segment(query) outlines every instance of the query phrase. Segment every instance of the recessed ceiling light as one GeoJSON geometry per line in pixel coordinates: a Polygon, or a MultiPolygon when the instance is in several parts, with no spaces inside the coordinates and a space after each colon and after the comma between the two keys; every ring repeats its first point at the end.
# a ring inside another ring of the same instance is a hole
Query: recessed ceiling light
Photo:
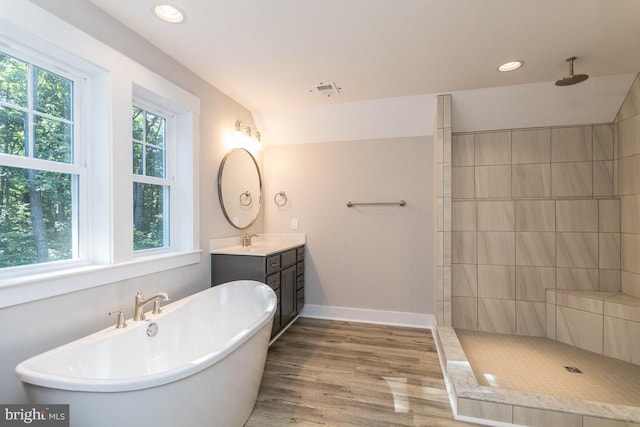
{"type": "Polygon", "coordinates": [[[182,12],[178,9],[170,5],[162,4],[164,5],[156,5],[154,8],[154,12],[156,16],[165,21],[171,23],[179,23],[184,20],[184,16],[182,12]]]}
{"type": "Polygon", "coordinates": [[[523,65],[523,61],[515,60],[517,61],[511,61],[501,64],[498,68],[498,70],[502,72],[506,72],[513,71],[518,69],[523,65]]]}

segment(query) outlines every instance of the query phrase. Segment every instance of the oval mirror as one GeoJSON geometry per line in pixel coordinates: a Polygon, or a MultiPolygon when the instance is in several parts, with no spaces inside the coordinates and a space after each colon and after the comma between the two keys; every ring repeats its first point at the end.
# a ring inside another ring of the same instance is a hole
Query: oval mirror
{"type": "Polygon", "coordinates": [[[236,228],[241,229],[247,228],[255,222],[260,212],[262,197],[262,182],[258,165],[254,157],[245,149],[240,148],[230,151],[222,160],[218,176],[218,192],[221,208],[228,222],[236,228]]]}

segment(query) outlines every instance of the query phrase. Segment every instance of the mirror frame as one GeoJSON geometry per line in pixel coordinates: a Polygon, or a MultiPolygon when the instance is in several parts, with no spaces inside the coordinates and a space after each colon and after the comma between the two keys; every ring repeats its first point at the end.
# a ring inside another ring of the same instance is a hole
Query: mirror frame
{"type": "Polygon", "coordinates": [[[247,149],[241,148],[236,148],[229,151],[224,157],[220,165],[218,176],[218,197],[221,208],[226,219],[230,225],[237,229],[246,229],[255,223],[260,214],[262,205],[263,191],[262,179],[260,169],[255,158],[247,149]],[[258,176],[259,194],[256,213],[247,225],[241,227],[233,223],[232,219],[230,218],[224,203],[222,195],[222,178],[225,165],[229,157],[236,151],[244,151],[250,158],[253,162],[258,176]]]}

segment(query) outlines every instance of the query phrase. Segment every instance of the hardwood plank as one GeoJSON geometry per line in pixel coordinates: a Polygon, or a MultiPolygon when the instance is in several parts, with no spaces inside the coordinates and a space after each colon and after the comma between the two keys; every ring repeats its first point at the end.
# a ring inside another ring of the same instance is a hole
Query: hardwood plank
{"type": "Polygon", "coordinates": [[[429,330],[390,326],[300,318],[269,349],[262,382],[255,408],[247,423],[247,427],[262,427],[287,425],[318,426],[456,426],[470,425],[453,419],[432,336],[429,330]]]}

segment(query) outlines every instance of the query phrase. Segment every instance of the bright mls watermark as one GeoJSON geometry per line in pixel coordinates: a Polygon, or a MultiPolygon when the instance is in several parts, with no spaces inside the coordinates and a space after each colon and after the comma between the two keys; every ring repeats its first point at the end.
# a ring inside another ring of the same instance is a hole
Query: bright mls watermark
{"type": "Polygon", "coordinates": [[[69,404],[35,405],[6,404],[0,406],[0,427],[26,426],[25,425],[41,427],[69,427],[69,404]]]}

